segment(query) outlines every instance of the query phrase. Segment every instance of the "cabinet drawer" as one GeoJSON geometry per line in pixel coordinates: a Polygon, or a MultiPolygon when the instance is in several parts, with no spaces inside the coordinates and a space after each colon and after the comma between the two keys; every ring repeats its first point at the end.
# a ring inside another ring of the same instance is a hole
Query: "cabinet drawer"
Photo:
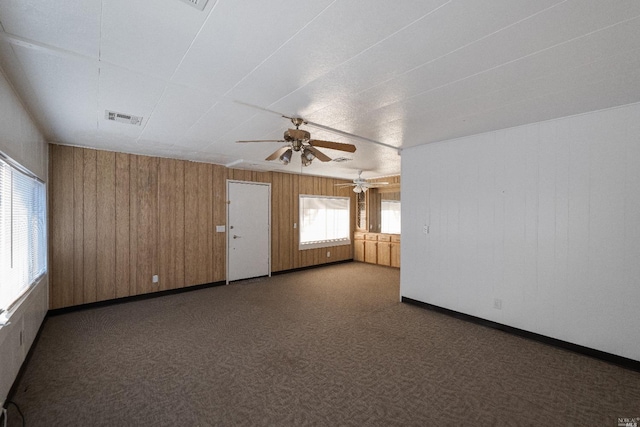
{"type": "Polygon", "coordinates": [[[354,240],[364,240],[365,233],[359,232],[354,232],[354,240]]]}
{"type": "Polygon", "coordinates": [[[378,241],[383,242],[390,242],[391,240],[391,236],[386,234],[379,234],[378,237],[378,241]]]}
{"type": "Polygon", "coordinates": [[[365,233],[365,240],[376,241],[378,240],[378,235],[376,234],[367,233],[366,235],[365,233]]]}
{"type": "Polygon", "coordinates": [[[398,235],[391,235],[391,241],[394,242],[399,243],[400,241],[400,237],[402,236],[398,235]]]}

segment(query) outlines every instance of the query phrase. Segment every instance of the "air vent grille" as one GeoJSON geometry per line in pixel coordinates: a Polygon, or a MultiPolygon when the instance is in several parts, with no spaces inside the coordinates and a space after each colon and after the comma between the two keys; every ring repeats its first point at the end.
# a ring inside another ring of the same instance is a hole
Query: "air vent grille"
{"type": "Polygon", "coordinates": [[[209,0],[182,0],[183,2],[188,4],[201,11],[204,10],[205,7],[208,1],[209,0]]]}
{"type": "Polygon", "coordinates": [[[112,111],[105,110],[105,118],[108,120],[129,124],[136,125],[140,126],[142,122],[143,118],[142,117],[125,114],[112,111]]]}

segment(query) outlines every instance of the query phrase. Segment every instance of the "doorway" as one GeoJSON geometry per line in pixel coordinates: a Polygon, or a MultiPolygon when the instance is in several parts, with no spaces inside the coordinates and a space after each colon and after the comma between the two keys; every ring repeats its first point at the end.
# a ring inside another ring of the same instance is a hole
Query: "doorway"
{"type": "Polygon", "coordinates": [[[227,226],[227,284],[232,281],[271,275],[270,264],[270,241],[271,184],[241,181],[227,180],[227,226]]]}

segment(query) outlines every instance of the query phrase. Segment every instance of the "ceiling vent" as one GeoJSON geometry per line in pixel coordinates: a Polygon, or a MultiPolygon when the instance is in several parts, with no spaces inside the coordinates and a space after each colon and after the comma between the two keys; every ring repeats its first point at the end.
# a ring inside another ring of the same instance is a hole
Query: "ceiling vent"
{"type": "Polygon", "coordinates": [[[111,111],[105,110],[105,118],[108,120],[129,124],[136,125],[140,126],[142,122],[142,117],[125,114],[111,111]]]}
{"type": "Polygon", "coordinates": [[[205,7],[208,1],[209,0],[182,0],[183,2],[188,4],[201,11],[204,10],[205,7]]]}

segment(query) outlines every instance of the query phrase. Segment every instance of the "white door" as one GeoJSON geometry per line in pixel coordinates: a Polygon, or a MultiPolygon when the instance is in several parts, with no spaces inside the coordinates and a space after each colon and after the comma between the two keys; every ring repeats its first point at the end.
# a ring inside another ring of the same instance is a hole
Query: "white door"
{"type": "Polygon", "coordinates": [[[270,275],[270,184],[227,180],[227,187],[228,204],[227,209],[227,282],[261,276],[270,275]]]}

